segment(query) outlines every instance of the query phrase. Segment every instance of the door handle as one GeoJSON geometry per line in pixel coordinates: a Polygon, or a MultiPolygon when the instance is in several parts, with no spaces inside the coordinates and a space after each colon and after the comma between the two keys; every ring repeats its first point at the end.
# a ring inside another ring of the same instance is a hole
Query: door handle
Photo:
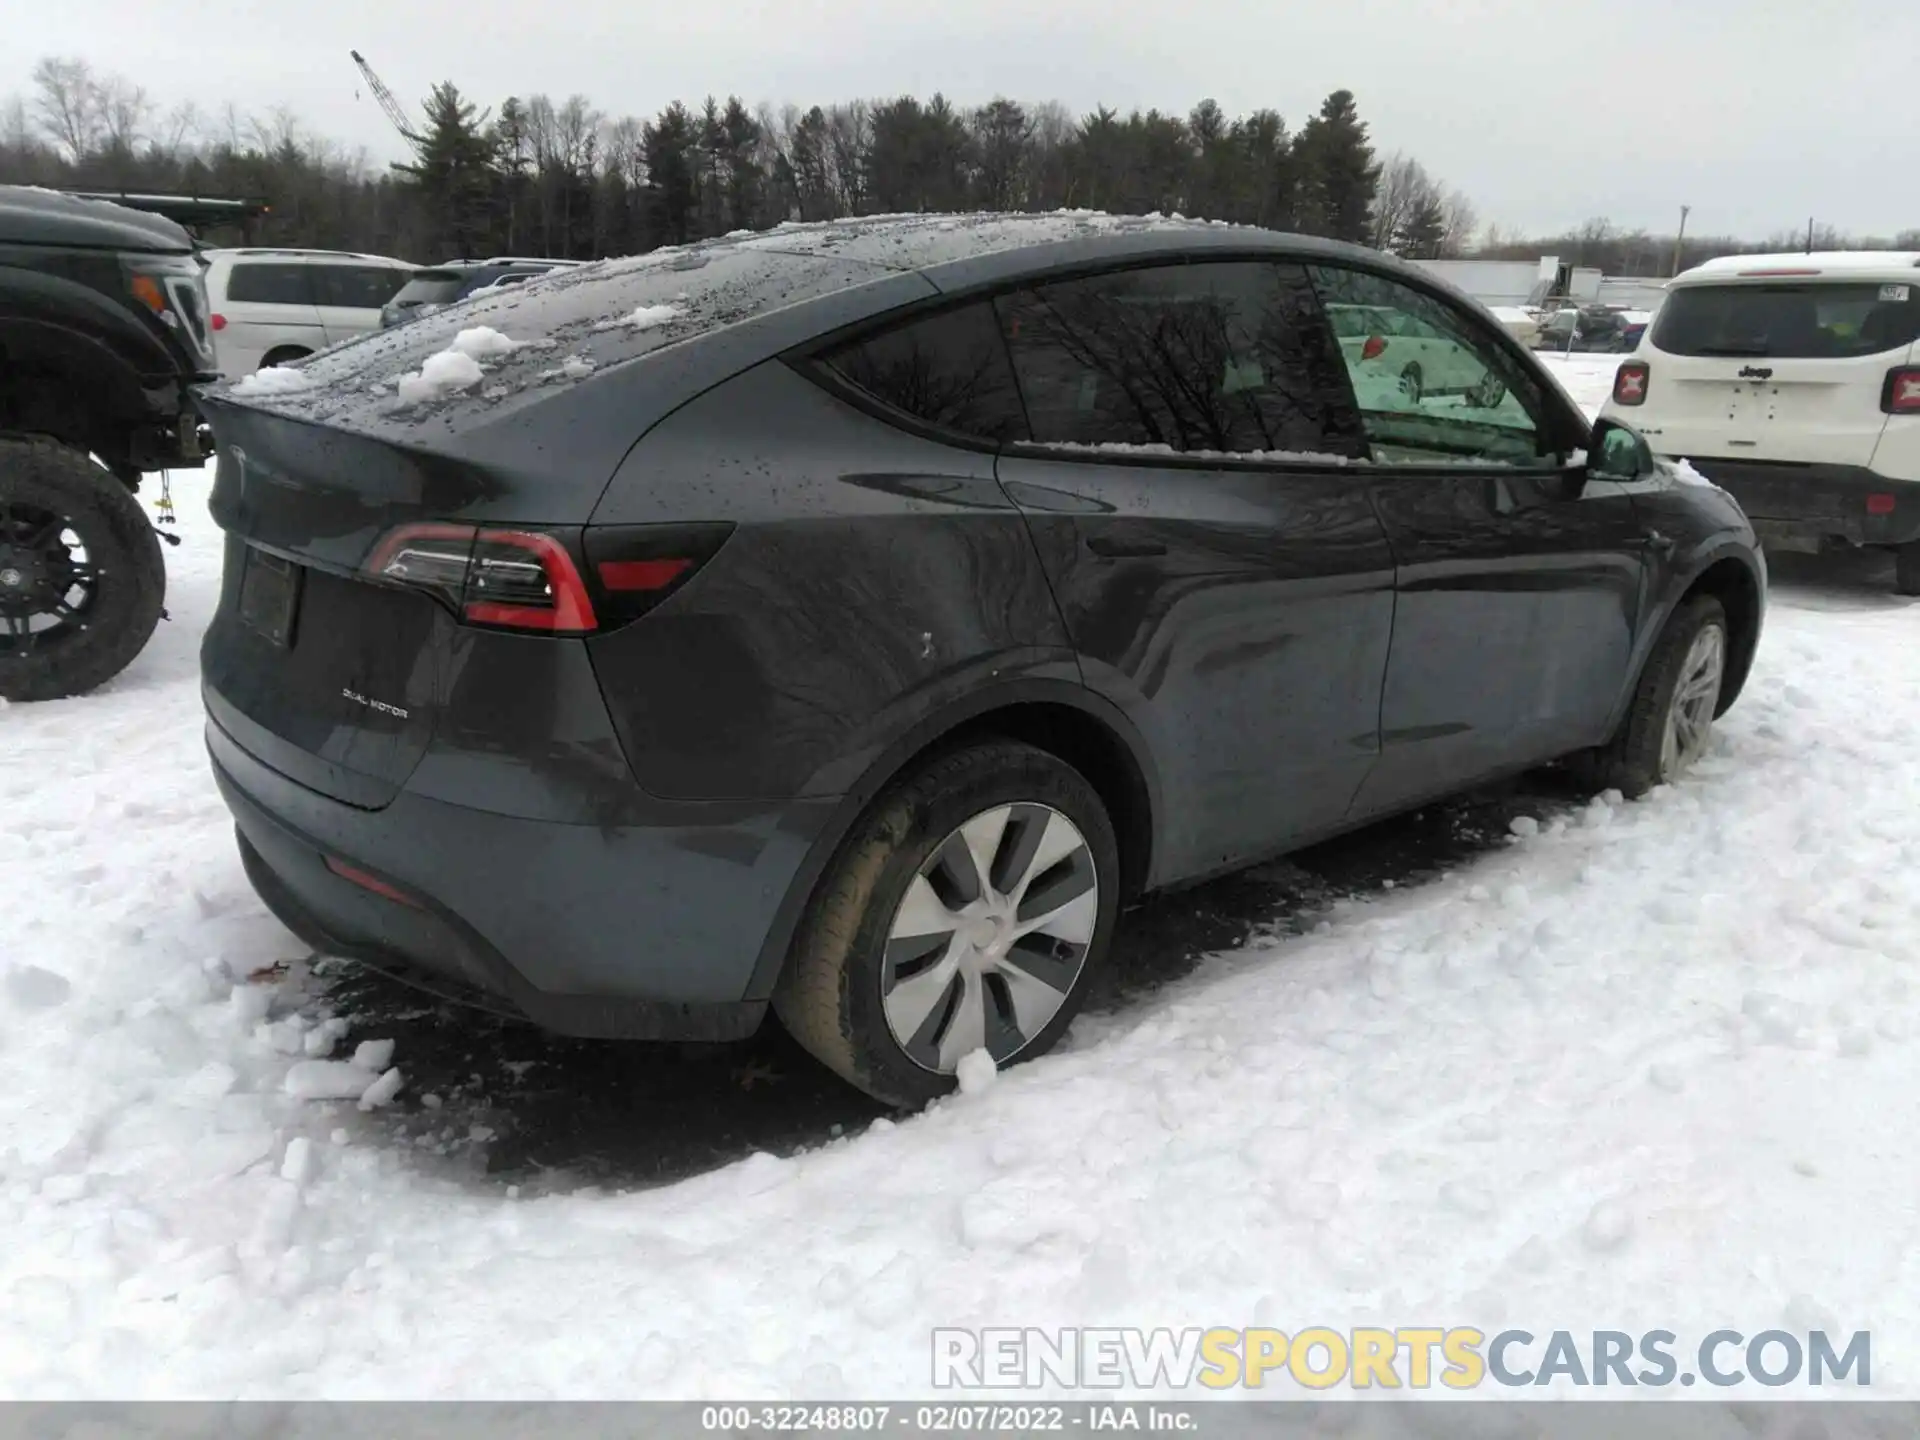
{"type": "Polygon", "coordinates": [[[1113,537],[1096,535],[1087,539],[1087,548],[1097,555],[1107,558],[1143,558],[1163,556],[1167,553],[1167,546],[1161,542],[1150,540],[1126,540],[1113,537]]]}
{"type": "Polygon", "coordinates": [[[1650,530],[1644,538],[1647,548],[1654,553],[1662,556],[1672,553],[1675,547],[1675,540],[1671,537],[1658,530],[1650,530]]]}

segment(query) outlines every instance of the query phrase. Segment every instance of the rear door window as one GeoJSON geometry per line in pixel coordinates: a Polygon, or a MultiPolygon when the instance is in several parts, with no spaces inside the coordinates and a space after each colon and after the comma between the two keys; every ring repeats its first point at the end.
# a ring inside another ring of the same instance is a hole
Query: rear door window
{"type": "Polygon", "coordinates": [[[324,306],[378,310],[392,299],[410,272],[392,267],[323,264],[311,266],[315,303],[324,306]]]}
{"type": "Polygon", "coordinates": [[[1359,455],[1359,438],[1327,327],[1299,266],[1250,261],[1181,264],[1132,269],[1013,292],[997,302],[1036,443],[1203,454],[1260,454],[1343,459],[1359,455]]]}
{"type": "Polygon", "coordinates": [[[316,303],[310,280],[311,266],[294,263],[255,261],[237,261],[233,265],[228,278],[226,299],[236,302],[309,305],[316,303]]]}
{"type": "Polygon", "coordinates": [[[1684,286],[1672,289],[1654,324],[1653,345],[1667,354],[1701,357],[1853,358],[1907,348],[1920,338],[1920,270],[1910,283],[1745,284],[1684,286]]]}
{"type": "Polygon", "coordinates": [[[433,304],[446,304],[458,298],[469,277],[462,272],[430,271],[413,273],[394,294],[393,299],[402,305],[433,304]]]}
{"type": "Polygon", "coordinates": [[[838,378],[890,408],[929,424],[996,443],[1028,437],[1027,425],[1007,353],[990,304],[983,300],[902,324],[827,352],[821,362],[838,378]]]}

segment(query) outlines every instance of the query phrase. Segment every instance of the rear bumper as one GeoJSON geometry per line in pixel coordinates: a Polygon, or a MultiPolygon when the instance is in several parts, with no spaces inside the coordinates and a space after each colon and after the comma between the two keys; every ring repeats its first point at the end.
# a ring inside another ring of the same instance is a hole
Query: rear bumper
{"type": "Polygon", "coordinates": [[[784,807],[684,805],[679,823],[613,827],[561,824],[464,808],[404,792],[379,811],[362,810],[305,788],[266,766],[210,721],[205,732],[215,778],[235,821],[249,878],[274,915],[317,951],[356,960],[457,996],[468,990],[559,1034],[601,1038],[723,1040],[752,1034],[764,1016],[774,968],[763,963],[791,921],[800,869],[834,802],[797,802],[784,807]],[[330,869],[329,858],[399,891],[412,903],[389,898],[330,869]]]}
{"type": "Polygon", "coordinates": [[[1835,540],[1859,546],[1899,545],[1920,538],[1920,482],[1890,479],[1862,466],[1686,458],[1702,474],[1733,495],[1762,539],[1835,540]],[[1886,513],[1870,513],[1869,497],[1891,497],[1876,502],[1886,513]]]}

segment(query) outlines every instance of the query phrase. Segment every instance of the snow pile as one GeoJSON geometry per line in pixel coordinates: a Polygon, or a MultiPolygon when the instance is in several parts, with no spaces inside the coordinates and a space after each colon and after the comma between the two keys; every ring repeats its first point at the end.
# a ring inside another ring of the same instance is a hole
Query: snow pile
{"type": "Polygon", "coordinates": [[[595,362],[590,358],[578,355],[569,355],[557,366],[540,372],[538,379],[543,382],[584,379],[592,375],[595,369],[595,362]]]}
{"type": "Polygon", "coordinates": [[[681,307],[669,304],[643,305],[623,316],[599,322],[593,327],[597,332],[622,328],[637,330],[647,330],[667,324],[682,313],[681,307]]]}
{"type": "Polygon", "coordinates": [[[1268,933],[1113,1013],[1083,1015],[1058,1054],[990,1077],[970,1062],[969,1094],[787,1160],[761,1155],[670,1186],[528,1193],[436,1163],[407,1141],[406,1117],[465,1124],[461,1100],[401,1090],[391,1047],[344,1048],[345,1026],[318,1010],[299,947],[252,896],[203,752],[195,650],[218,596],[220,539],[204,511],[208,472],[176,474],[184,546],[168,555],[170,623],[121,677],[93,696],[0,711],[0,856],[8,946],[0,976],[0,1390],[13,1397],[793,1397],[823,1381],[842,1396],[927,1395],[934,1326],[1468,1324],[1550,1330],[1871,1329],[1875,1394],[1920,1394],[1920,1262],[1907,1217],[1920,1173],[1920,744],[1920,613],[1882,592],[1776,589],[1755,674],[1694,777],[1634,805],[1609,796],[1544,811],[1497,850],[1438,879],[1335,905],[1302,935],[1268,933]]]}
{"type": "Polygon", "coordinates": [[[490,327],[480,326],[461,329],[444,352],[466,356],[476,361],[502,357],[520,348],[521,343],[490,327]]]}
{"type": "Polygon", "coordinates": [[[479,361],[468,355],[450,348],[428,357],[420,370],[400,376],[395,384],[399,401],[406,405],[417,405],[441,399],[468,389],[480,382],[484,373],[479,361]]]}
{"type": "Polygon", "coordinates": [[[229,392],[234,398],[255,398],[295,394],[313,389],[316,382],[305,371],[277,366],[256,371],[238,380],[229,392]]]}

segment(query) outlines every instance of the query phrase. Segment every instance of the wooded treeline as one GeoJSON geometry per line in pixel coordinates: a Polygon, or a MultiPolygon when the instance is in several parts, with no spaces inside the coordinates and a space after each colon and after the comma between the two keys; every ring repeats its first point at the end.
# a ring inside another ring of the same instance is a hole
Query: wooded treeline
{"type": "MultiPolygon", "coordinates": [[[[649,118],[609,117],[584,97],[515,96],[483,109],[448,82],[435,87],[414,122],[410,161],[385,168],[316,134],[285,109],[261,116],[160,107],[141,85],[74,59],[45,58],[35,68],[31,93],[0,102],[0,182],[115,191],[150,190],[265,199],[273,210],[255,225],[251,242],[360,250],[426,261],[501,253],[597,258],[791,221],[908,211],[1093,209],[1122,213],[1181,213],[1354,240],[1416,259],[1466,254],[1531,259],[1548,252],[1616,274],[1665,275],[1674,261],[1674,240],[1593,220],[1567,235],[1529,238],[1480,227],[1473,203],[1404,153],[1378,158],[1352,92],[1338,89],[1296,127],[1270,108],[1232,117],[1206,99],[1185,115],[1100,108],[1077,117],[1055,102],[1029,105],[1003,98],[965,109],[936,94],[783,109],[710,98],[697,107],[675,102],[649,118]]],[[[1687,239],[1682,263],[1763,246],[1719,235],[1687,239]]],[[[1865,241],[1825,231],[1819,245],[1920,245],[1920,231],[1865,241]]],[[[1764,248],[1799,248],[1805,236],[1774,236],[1764,248]]]]}

